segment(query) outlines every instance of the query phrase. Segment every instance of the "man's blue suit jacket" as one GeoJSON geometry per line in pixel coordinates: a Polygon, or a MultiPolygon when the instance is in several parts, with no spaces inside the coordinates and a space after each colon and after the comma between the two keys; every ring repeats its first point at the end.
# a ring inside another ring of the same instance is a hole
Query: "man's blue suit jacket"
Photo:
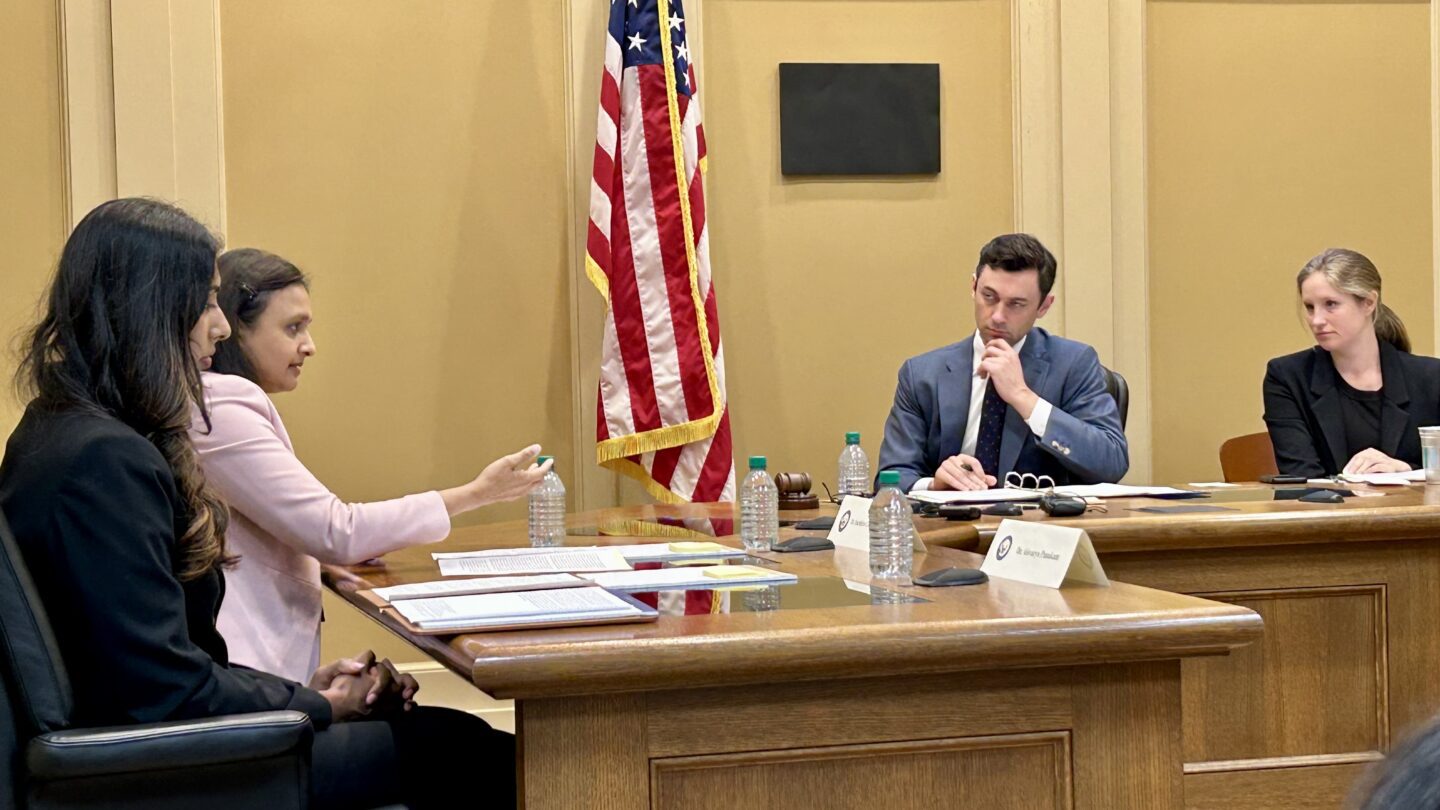
{"type": "MultiPolygon", "coordinates": [[[[1043,328],[1033,327],[1020,353],[1026,384],[1053,408],[1044,437],[1037,437],[1013,408],[1007,408],[999,459],[999,471],[987,471],[1002,482],[1009,471],[1049,475],[1059,484],[1116,482],[1128,471],[1128,447],[1114,400],[1107,391],[1097,353],[1088,345],[1048,334],[1043,328]]],[[[973,356],[973,334],[969,339],[908,359],[900,370],[894,402],[887,422],[877,471],[898,470],[902,491],[908,491],[918,479],[933,476],[943,460],[960,453],[969,414],[973,356]]]]}

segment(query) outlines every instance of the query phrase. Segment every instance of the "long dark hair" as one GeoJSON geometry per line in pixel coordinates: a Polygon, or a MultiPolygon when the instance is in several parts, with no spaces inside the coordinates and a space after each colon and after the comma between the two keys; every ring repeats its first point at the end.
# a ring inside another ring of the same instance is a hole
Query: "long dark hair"
{"type": "Polygon", "coordinates": [[[15,380],[18,391],[33,395],[38,407],[56,410],[79,409],[112,415],[142,435],[160,451],[171,471],[188,513],[175,571],[182,580],[193,579],[228,561],[223,540],[229,514],[223,502],[206,485],[188,432],[194,407],[209,426],[198,368],[189,347],[189,335],[207,305],[220,242],[206,228],[177,207],[150,199],[130,198],[106,202],[95,208],[75,227],[63,249],[43,318],[28,334],[15,380]]]}
{"type": "Polygon", "coordinates": [[[308,279],[294,264],[275,254],[253,248],[240,248],[224,252],[218,260],[221,283],[218,299],[221,310],[235,331],[234,339],[218,344],[212,363],[212,371],[244,377],[258,384],[259,379],[242,346],[242,329],[251,329],[266,308],[273,293],[296,284],[308,287],[308,279]]]}

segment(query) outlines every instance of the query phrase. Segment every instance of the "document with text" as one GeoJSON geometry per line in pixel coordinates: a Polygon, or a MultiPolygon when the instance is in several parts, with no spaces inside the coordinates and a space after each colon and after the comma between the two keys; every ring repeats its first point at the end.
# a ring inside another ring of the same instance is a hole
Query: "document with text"
{"type": "Polygon", "coordinates": [[[443,576],[488,576],[557,573],[574,573],[627,570],[633,566],[618,552],[606,549],[557,549],[550,553],[531,553],[529,549],[520,554],[475,556],[455,558],[449,557],[437,560],[443,576]]]}
{"type": "Polygon", "coordinates": [[[718,589],[761,584],[792,584],[798,579],[795,574],[765,569],[754,566],[716,566],[712,567],[684,567],[595,574],[587,574],[583,577],[607,589],[628,592],[640,592],[666,590],[718,589]],[[726,574],[722,577],[716,576],[712,568],[726,574]]]}
{"type": "Polygon", "coordinates": [[[432,552],[432,558],[437,560],[538,555],[584,551],[605,550],[619,552],[629,563],[668,561],[690,559],[722,559],[745,557],[745,550],[714,542],[698,541],[666,542],[602,546],[571,546],[559,547],[487,549],[459,552],[432,552]]]}
{"type": "Polygon", "coordinates": [[[521,576],[484,577],[458,580],[442,580],[393,586],[373,589],[373,593],[386,602],[393,602],[405,599],[516,591],[549,589],[586,586],[590,582],[568,573],[521,576]]]}
{"type": "Polygon", "coordinates": [[[623,618],[629,616],[642,617],[646,611],[628,601],[597,587],[585,587],[549,590],[425,598],[398,601],[393,607],[404,618],[421,629],[443,629],[457,627],[558,623],[589,619],[623,618]]]}

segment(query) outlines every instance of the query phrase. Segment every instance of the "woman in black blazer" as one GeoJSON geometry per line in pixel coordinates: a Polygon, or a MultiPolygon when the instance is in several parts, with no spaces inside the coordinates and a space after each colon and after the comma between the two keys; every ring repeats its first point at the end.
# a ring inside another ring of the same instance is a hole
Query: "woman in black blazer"
{"type": "Polygon", "coordinates": [[[1318,477],[1346,473],[1402,472],[1417,468],[1422,464],[1418,427],[1440,424],[1440,359],[1411,355],[1408,335],[1398,316],[1381,301],[1381,280],[1377,269],[1365,256],[1346,249],[1328,249],[1308,262],[1296,278],[1307,324],[1318,345],[1269,362],[1263,388],[1266,422],[1280,473],[1318,477]]]}
{"type": "Polygon", "coordinates": [[[124,199],[102,204],[79,223],[64,247],[43,320],[32,330],[16,381],[34,394],[0,461],[0,502],[50,618],[73,686],[76,722],[85,726],[153,722],[278,709],[305,711],[318,732],[313,745],[311,787],[318,807],[367,806],[403,801],[412,807],[437,806],[434,794],[457,773],[480,773],[498,806],[514,807],[514,739],[461,712],[413,707],[414,680],[367,654],[320,668],[307,686],[231,663],[214,621],[224,594],[226,508],[204,483],[188,433],[193,411],[206,418],[199,374],[230,330],[216,303],[218,241],[178,208],[150,200],[124,199]]]}

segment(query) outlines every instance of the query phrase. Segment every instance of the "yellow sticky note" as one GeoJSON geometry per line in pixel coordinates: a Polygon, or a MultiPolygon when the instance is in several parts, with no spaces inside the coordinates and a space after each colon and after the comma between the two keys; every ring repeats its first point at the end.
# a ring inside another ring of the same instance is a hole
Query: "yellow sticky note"
{"type": "Polygon", "coordinates": [[[750,578],[763,575],[768,572],[753,566],[742,566],[717,565],[707,568],[703,572],[705,576],[718,579],[750,578]]]}
{"type": "Polygon", "coordinates": [[[717,566],[723,565],[723,560],[719,559],[703,558],[693,558],[681,560],[673,560],[667,563],[671,567],[694,567],[717,566]]]}
{"type": "Polygon", "coordinates": [[[729,549],[725,546],[714,542],[704,541],[678,541],[668,544],[669,551],[676,553],[705,553],[722,552],[729,549]]]}

